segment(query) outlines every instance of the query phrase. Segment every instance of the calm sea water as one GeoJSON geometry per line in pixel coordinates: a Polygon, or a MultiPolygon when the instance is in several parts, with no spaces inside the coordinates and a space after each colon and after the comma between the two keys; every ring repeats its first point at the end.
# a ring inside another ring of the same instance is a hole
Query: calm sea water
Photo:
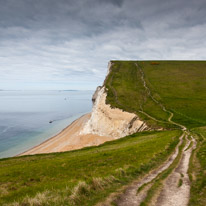
{"type": "Polygon", "coordinates": [[[14,156],[40,143],[59,132],[73,121],[82,115],[91,111],[92,105],[91,96],[92,98],[93,91],[0,91],[0,158],[14,156]],[[52,123],[48,122],[52,121],[52,123]]]}

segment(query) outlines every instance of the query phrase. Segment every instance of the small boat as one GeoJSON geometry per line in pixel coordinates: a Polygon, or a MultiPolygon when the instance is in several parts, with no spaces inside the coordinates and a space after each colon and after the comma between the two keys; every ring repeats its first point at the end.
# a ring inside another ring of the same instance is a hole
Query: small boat
{"type": "Polygon", "coordinates": [[[52,123],[54,121],[49,121],[49,123],[52,123]]]}

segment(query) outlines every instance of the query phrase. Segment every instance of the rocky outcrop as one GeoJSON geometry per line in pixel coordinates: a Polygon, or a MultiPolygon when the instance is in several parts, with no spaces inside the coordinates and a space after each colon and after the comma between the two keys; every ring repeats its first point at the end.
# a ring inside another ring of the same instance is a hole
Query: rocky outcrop
{"type": "MultiPolygon", "coordinates": [[[[88,121],[85,125],[83,129],[81,130],[80,134],[96,134],[101,136],[105,136],[112,137],[115,139],[129,135],[139,131],[142,131],[148,129],[147,125],[142,121],[139,118],[136,114],[123,111],[123,110],[117,108],[113,108],[108,104],[106,104],[106,97],[107,95],[106,90],[104,86],[100,87],[97,87],[97,89],[94,94],[92,99],[93,103],[93,107],[90,119],[88,121]]],[[[108,73],[110,72],[111,62],[109,65],[108,73]]]]}
{"type": "Polygon", "coordinates": [[[98,86],[96,89],[95,93],[93,94],[92,99],[93,104],[94,104],[97,98],[98,94],[102,87],[103,86],[98,86]]]}

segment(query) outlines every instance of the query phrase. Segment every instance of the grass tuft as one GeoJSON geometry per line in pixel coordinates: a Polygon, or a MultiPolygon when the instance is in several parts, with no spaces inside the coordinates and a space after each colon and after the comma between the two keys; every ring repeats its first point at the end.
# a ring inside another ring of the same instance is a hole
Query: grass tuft
{"type": "Polygon", "coordinates": [[[89,185],[84,182],[85,181],[80,181],[73,189],[69,198],[71,201],[71,203],[75,204],[80,201],[80,199],[84,196],[88,196],[90,192],[90,188],[89,185]]]}
{"type": "Polygon", "coordinates": [[[127,175],[126,169],[120,168],[119,168],[115,170],[117,173],[119,177],[123,177],[127,175]]]}
{"type": "Polygon", "coordinates": [[[178,184],[178,187],[181,187],[183,183],[183,181],[180,177],[178,184]]]}
{"type": "Polygon", "coordinates": [[[99,190],[103,189],[106,184],[110,183],[111,182],[107,182],[101,178],[97,177],[99,178],[94,178],[92,179],[91,188],[93,190],[99,190]]]}
{"type": "Polygon", "coordinates": [[[104,178],[104,179],[107,184],[111,184],[112,182],[117,181],[117,177],[116,179],[113,175],[111,175],[104,178]]]}
{"type": "Polygon", "coordinates": [[[21,202],[16,202],[8,204],[3,205],[6,206],[38,206],[47,205],[48,202],[50,198],[50,194],[49,191],[45,191],[41,193],[38,193],[33,197],[26,196],[21,202]]]}

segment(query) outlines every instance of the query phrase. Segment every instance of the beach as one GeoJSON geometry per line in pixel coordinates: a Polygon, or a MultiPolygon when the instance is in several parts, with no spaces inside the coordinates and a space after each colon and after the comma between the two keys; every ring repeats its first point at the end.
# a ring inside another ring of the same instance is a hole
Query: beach
{"type": "Polygon", "coordinates": [[[54,136],[40,144],[18,155],[18,156],[29,155],[57,152],[62,152],[74,150],[84,148],[84,147],[95,146],[99,145],[107,141],[111,141],[115,138],[110,137],[95,135],[96,134],[91,134],[81,135],[80,132],[83,127],[90,117],[92,115],[89,113],[82,116],[73,122],[67,127],[64,129],[58,134],[54,136]]]}
{"type": "Polygon", "coordinates": [[[92,108],[92,102],[91,100],[93,91],[1,91],[0,96],[0,158],[13,157],[34,147],[44,142],[60,133],[65,128],[81,116],[90,112],[92,108]]]}

